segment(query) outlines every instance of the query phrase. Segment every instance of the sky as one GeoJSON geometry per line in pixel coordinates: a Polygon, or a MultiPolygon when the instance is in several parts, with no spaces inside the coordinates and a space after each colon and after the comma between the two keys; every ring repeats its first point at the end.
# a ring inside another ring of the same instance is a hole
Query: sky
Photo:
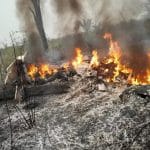
{"type": "Polygon", "coordinates": [[[9,41],[10,41],[9,36],[9,32],[14,31],[20,30],[19,29],[19,22],[16,16],[15,4],[15,0],[0,0],[0,46],[9,41]]]}
{"type": "MultiPolygon", "coordinates": [[[[9,33],[11,32],[20,31],[22,30],[20,26],[19,20],[16,14],[16,0],[0,0],[0,47],[2,47],[5,43],[9,43],[10,45],[10,38],[9,33]]],[[[44,6],[45,6],[43,10],[43,15],[44,25],[47,37],[51,39],[53,38],[57,38],[59,35],[57,28],[58,26],[57,27],[58,19],[56,14],[55,16],[55,13],[54,8],[50,5],[50,1],[53,1],[51,0],[50,0],[46,2],[44,6]]],[[[138,0],[140,1],[144,3],[145,3],[150,0],[138,0]]],[[[98,0],[93,0],[93,2],[97,1],[98,0]]],[[[88,0],[88,2],[90,1],[91,3],[91,0],[88,0]]],[[[115,1],[117,0],[113,0],[111,1],[115,1]]],[[[91,9],[92,11],[93,13],[93,9],[91,9]]]]}
{"type": "MultiPolygon", "coordinates": [[[[7,43],[10,44],[10,35],[9,37],[10,32],[21,31],[21,29],[20,25],[19,20],[16,14],[16,0],[0,0],[0,47],[4,47],[2,46],[7,43]]],[[[47,36],[50,38],[54,38],[57,36],[54,34],[54,30],[56,21],[56,17],[53,12],[52,9],[48,3],[45,5],[44,11],[45,9],[47,10],[43,15],[44,20],[44,24],[47,36]],[[48,18],[50,19],[47,19],[48,18]],[[49,21],[46,21],[47,20],[49,21]]],[[[18,37],[18,35],[15,36],[18,37]]]]}

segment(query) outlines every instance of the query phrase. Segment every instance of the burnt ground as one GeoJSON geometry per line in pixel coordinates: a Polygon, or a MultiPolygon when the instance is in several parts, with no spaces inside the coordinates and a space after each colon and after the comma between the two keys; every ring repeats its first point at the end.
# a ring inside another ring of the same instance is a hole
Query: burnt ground
{"type": "MultiPolygon", "coordinates": [[[[97,83],[92,79],[76,77],[75,81],[70,83],[71,87],[68,93],[57,95],[52,95],[41,97],[34,97],[36,106],[35,110],[36,118],[36,125],[30,129],[25,126],[25,122],[20,114],[13,106],[13,102],[9,100],[8,104],[11,115],[11,119],[13,135],[13,148],[16,150],[110,150],[132,149],[145,150],[150,150],[150,103],[149,97],[138,94],[134,91],[134,87],[130,88],[124,92],[120,99],[119,95],[126,89],[126,86],[114,85],[109,85],[109,89],[101,89],[97,83]]],[[[10,150],[10,133],[9,120],[6,107],[4,102],[1,102],[0,107],[0,150],[10,150]]],[[[24,103],[17,104],[27,119],[27,110],[24,103]]]]}

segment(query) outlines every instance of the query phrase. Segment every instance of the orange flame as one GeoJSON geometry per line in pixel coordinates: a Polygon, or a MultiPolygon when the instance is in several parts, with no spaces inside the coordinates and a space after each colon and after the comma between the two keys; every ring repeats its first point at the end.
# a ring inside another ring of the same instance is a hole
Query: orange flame
{"type": "Polygon", "coordinates": [[[95,49],[93,52],[92,50],[92,58],[90,63],[90,67],[93,68],[97,68],[98,67],[100,63],[99,62],[99,58],[98,53],[95,49]]]}
{"type": "Polygon", "coordinates": [[[150,69],[147,69],[145,73],[136,75],[132,75],[132,76],[128,78],[128,83],[132,84],[133,85],[145,85],[150,84],[150,69]]]}
{"type": "Polygon", "coordinates": [[[83,61],[83,57],[82,50],[80,48],[76,48],[75,51],[75,58],[74,60],[73,58],[72,65],[75,69],[79,67],[82,63],[83,61]]]}
{"type": "MultiPolygon", "coordinates": [[[[117,41],[113,40],[112,36],[110,33],[106,33],[104,36],[104,40],[105,39],[108,41],[109,45],[109,51],[107,56],[104,60],[100,61],[99,57],[98,52],[97,50],[93,50],[92,53],[92,57],[90,61],[89,67],[92,69],[100,70],[101,75],[102,75],[107,82],[116,82],[118,78],[122,77],[123,76],[127,82],[128,83],[134,85],[143,85],[150,84],[150,60],[149,63],[149,68],[147,68],[147,70],[142,71],[138,73],[137,72],[135,73],[133,69],[128,66],[127,64],[123,64],[121,59],[124,53],[119,44],[117,41]]],[[[45,78],[48,75],[52,75],[58,71],[56,68],[48,64],[42,64],[34,65],[36,64],[31,64],[27,66],[27,67],[28,74],[34,81],[37,75],[41,78],[45,78]]],[[[75,51],[75,58],[73,59],[69,62],[63,64],[62,67],[66,70],[68,70],[68,68],[73,67],[74,69],[78,69],[80,67],[83,62],[83,57],[82,51],[80,48],[76,48],[75,51]]],[[[150,59],[150,53],[147,53],[148,58],[150,59]]]]}
{"type": "Polygon", "coordinates": [[[29,64],[27,68],[28,70],[28,74],[33,80],[34,78],[34,77],[38,71],[38,68],[35,66],[37,65],[31,64],[30,65],[29,64]]]}
{"type": "MultiPolygon", "coordinates": [[[[112,79],[109,79],[109,81],[111,81],[115,82],[116,78],[121,74],[119,73],[123,73],[127,75],[128,75],[128,79],[127,82],[133,85],[141,85],[150,84],[150,69],[147,69],[146,73],[142,74],[143,73],[139,73],[139,75],[133,75],[134,73],[132,69],[127,67],[128,66],[124,65],[121,63],[122,51],[120,47],[118,42],[117,41],[113,41],[112,39],[112,35],[110,33],[106,33],[104,36],[104,40],[105,39],[109,40],[109,55],[107,61],[107,63],[109,63],[113,62],[116,66],[113,73],[114,74],[112,79]]],[[[150,59],[150,53],[147,54],[150,59]]]]}
{"type": "Polygon", "coordinates": [[[33,81],[35,78],[37,74],[40,78],[44,79],[47,75],[52,75],[52,74],[57,72],[57,69],[54,68],[48,64],[40,64],[36,66],[35,64],[31,64],[27,66],[27,70],[28,74],[32,79],[33,81]]]}
{"type": "Polygon", "coordinates": [[[114,75],[112,79],[112,81],[115,81],[117,76],[119,76],[119,74],[123,67],[122,66],[120,62],[121,56],[122,56],[122,52],[120,47],[118,43],[118,42],[112,40],[112,35],[110,33],[106,33],[104,36],[104,40],[105,39],[109,40],[109,57],[107,61],[108,63],[113,62],[115,65],[116,63],[116,65],[115,69],[113,73],[114,75]]]}
{"type": "Polygon", "coordinates": [[[39,71],[40,77],[44,79],[46,76],[47,75],[52,75],[52,74],[57,72],[57,70],[53,68],[48,64],[41,64],[39,68],[39,71]]]}

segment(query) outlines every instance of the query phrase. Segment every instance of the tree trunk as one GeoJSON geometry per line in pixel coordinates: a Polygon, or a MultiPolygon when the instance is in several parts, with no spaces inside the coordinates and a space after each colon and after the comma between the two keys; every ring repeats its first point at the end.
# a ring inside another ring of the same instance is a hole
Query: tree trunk
{"type": "Polygon", "coordinates": [[[31,10],[33,14],[35,22],[36,23],[39,34],[40,34],[44,49],[46,52],[48,49],[48,43],[44,29],[43,21],[41,11],[40,4],[40,0],[31,0],[31,1],[33,5],[33,10],[31,10]]]}

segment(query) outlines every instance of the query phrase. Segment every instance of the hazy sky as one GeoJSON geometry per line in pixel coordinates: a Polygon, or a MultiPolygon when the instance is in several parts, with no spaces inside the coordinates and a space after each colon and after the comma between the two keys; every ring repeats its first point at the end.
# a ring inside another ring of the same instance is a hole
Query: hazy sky
{"type": "MultiPolygon", "coordinates": [[[[16,5],[15,7],[16,0],[0,0],[0,48],[3,44],[4,43],[10,43],[9,31],[10,32],[15,31],[19,31],[21,30],[20,26],[19,21],[16,14],[16,5]]],[[[45,28],[47,35],[49,38],[53,38],[57,36],[54,33],[54,25],[56,21],[56,17],[55,16],[52,12],[52,8],[49,7],[51,6],[47,3],[45,6],[44,10],[47,10],[45,14],[44,12],[44,16],[43,14],[45,28]],[[47,22],[44,20],[48,20],[47,22]]]]}
{"type": "Polygon", "coordinates": [[[15,0],[0,0],[0,45],[1,45],[9,40],[9,32],[11,31],[15,31],[19,29],[19,25],[16,15],[15,4],[15,0]]]}
{"type": "MultiPolygon", "coordinates": [[[[5,43],[10,42],[9,32],[16,31],[18,31],[23,30],[20,27],[19,21],[16,15],[16,5],[15,7],[16,0],[0,0],[0,47],[5,43]]],[[[57,17],[54,10],[51,6],[50,4],[50,0],[48,0],[45,4],[44,10],[43,16],[45,29],[48,38],[54,38],[58,36],[57,24],[58,22],[57,17]]],[[[150,0],[138,0],[138,1],[145,3],[149,1],[150,0]]],[[[95,2],[97,5],[96,1],[98,0],[85,0],[88,2],[95,2]]],[[[94,11],[92,7],[92,12],[94,11]]],[[[117,0],[112,0],[112,1],[116,1],[117,0]]],[[[88,6],[87,4],[86,8],[88,6]]],[[[127,0],[129,1],[131,0],[127,0]]],[[[119,1],[121,0],[118,0],[119,1]]]]}

